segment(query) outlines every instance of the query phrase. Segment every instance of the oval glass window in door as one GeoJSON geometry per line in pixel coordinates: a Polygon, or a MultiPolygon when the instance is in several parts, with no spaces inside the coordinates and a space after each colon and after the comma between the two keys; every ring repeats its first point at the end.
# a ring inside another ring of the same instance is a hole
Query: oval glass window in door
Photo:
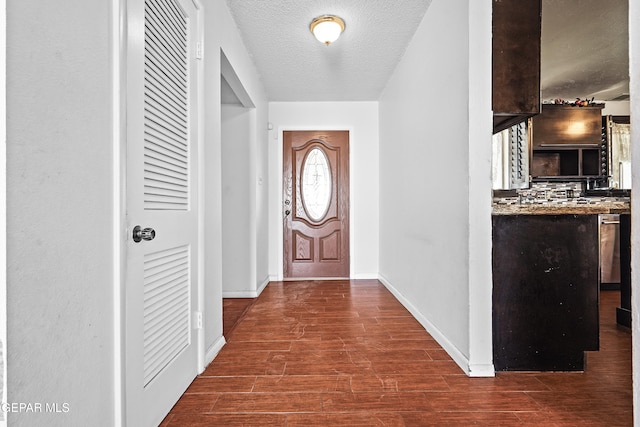
{"type": "Polygon", "coordinates": [[[314,221],[319,221],[325,216],[330,204],[331,196],[331,188],[332,184],[330,168],[327,156],[321,148],[315,147],[309,151],[302,165],[301,194],[303,204],[308,215],[314,221]]]}

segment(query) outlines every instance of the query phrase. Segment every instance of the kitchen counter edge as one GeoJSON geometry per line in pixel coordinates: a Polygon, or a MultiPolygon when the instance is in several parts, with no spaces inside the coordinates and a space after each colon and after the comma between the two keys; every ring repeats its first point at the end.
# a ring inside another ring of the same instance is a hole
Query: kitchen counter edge
{"type": "Polygon", "coordinates": [[[604,204],[584,205],[546,205],[524,204],[494,204],[492,208],[492,215],[588,215],[611,214],[630,214],[630,207],[628,203],[608,203],[604,204]]]}

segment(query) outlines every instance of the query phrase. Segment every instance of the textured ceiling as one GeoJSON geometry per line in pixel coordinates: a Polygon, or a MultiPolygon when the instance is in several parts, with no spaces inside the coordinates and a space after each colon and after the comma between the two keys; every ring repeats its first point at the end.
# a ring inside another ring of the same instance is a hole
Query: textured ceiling
{"type": "Polygon", "coordinates": [[[426,0],[226,0],[249,52],[261,76],[270,101],[366,101],[377,100],[388,79],[399,61],[431,1],[426,0]],[[345,32],[335,43],[326,46],[316,40],[309,30],[309,25],[314,18],[326,14],[337,15],[344,19],[346,26],[345,32]]]}
{"type": "MultiPolygon", "coordinates": [[[[261,76],[270,101],[354,101],[377,100],[431,2],[424,0],[226,0],[249,52],[261,76]],[[340,39],[330,46],[326,46],[317,41],[309,31],[308,27],[313,18],[326,14],[335,14],[345,19],[346,29],[340,39]]],[[[543,0],[541,87],[543,100],[558,98],[572,100],[578,97],[605,100],[628,96],[629,91],[628,34],[628,0],[543,0]]]]}
{"type": "Polygon", "coordinates": [[[597,100],[611,100],[629,94],[628,0],[543,0],[542,15],[541,87],[543,100],[561,98],[571,101],[578,97],[584,99],[593,97],[597,100]]]}

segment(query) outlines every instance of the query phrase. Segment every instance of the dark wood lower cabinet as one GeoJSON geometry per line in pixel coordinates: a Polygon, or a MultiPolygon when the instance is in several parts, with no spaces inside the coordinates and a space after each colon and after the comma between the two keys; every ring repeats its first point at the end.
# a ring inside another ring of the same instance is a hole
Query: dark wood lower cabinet
{"type": "Polygon", "coordinates": [[[598,215],[505,215],[493,217],[493,338],[495,369],[501,371],[584,371],[584,351],[599,350],[599,250],[598,215]]]}
{"type": "Polygon", "coordinates": [[[631,326],[631,237],[631,216],[628,214],[620,215],[620,281],[621,301],[619,306],[616,311],[616,317],[617,323],[630,328],[631,326]]]}

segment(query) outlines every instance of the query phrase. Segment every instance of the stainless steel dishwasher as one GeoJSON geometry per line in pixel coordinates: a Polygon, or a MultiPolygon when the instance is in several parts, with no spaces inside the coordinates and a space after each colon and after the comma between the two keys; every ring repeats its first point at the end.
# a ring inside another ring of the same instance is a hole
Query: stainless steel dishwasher
{"type": "Polygon", "coordinates": [[[620,283],[620,234],[619,230],[620,226],[619,215],[609,214],[602,214],[600,218],[599,235],[600,233],[600,275],[601,289],[619,289],[620,283]]]}

